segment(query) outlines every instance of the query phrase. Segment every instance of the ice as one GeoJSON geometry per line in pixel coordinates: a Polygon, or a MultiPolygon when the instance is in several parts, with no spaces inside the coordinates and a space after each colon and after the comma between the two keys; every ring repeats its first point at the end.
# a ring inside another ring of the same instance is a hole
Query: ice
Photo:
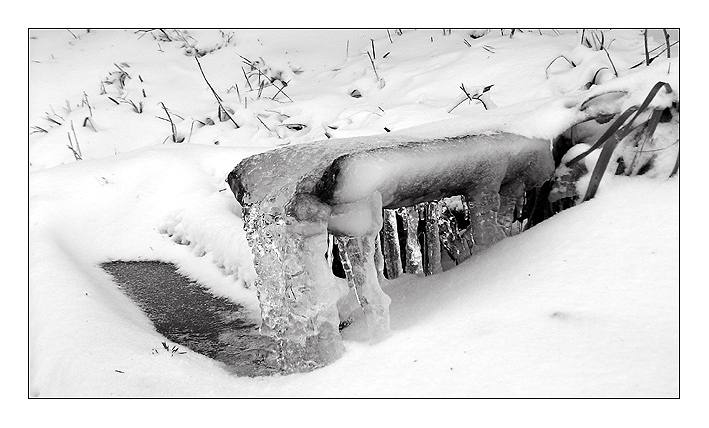
{"type": "Polygon", "coordinates": [[[405,259],[406,263],[404,268],[405,272],[415,274],[423,273],[423,269],[421,249],[418,237],[419,212],[417,207],[401,207],[398,211],[402,218],[406,238],[405,253],[405,259]]]}
{"type": "Polygon", "coordinates": [[[377,265],[382,265],[375,262],[375,254],[379,253],[375,247],[376,236],[354,237],[345,237],[337,237],[344,270],[349,284],[355,291],[358,300],[364,311],[367,322],[370,342],[377,342],[390,335],[389,318],[389,306],[391,299],[381,290],[377,265]]]}
{"type": "Polygon", "coordinates": [[[381,236],[383,256],[386,260],[387,276],[390,279],[394,279],[400,276],[403,271],[398,234],[398,230],[396,210],[384,210],[383,228],[382,226],[381,236]]]}
{"type": "MultiPolygon", "coordinates": [[[[347,293],[338,286],[328,261],[328,235],[334,235],[349,287],[353,288],[364,311],[371,342],[375,342],[389,336],[389,298],[382,290],[384,258],[401,260],[392,247],[398,244],[394,209],[405,208],[402,215],[407,233],[407,272],[434,274],[442,271],[439,238],[440,198],[462,195],[468,200],[471,222],[468,239],[479,250],[503,238],[507,221],[521,191],[540,185],[552,176],[554,168],[549,141],[504,133],[425,140],[399,134],[371,137],[330,140],[284,147],[246,158],[229,174],[228,181],[243,210],[247,238],[252,250],[258,278],[255,283],[262,312],[261,333],[272,337],[277,345],[272,357],[284,373],[306,371],[333,362],[345,351],[338,329],[340,319],[336,303],[347,293]],[[417,214],[409,208],[422,203],[426,218],[424,260],[415,259],[417,214]],[[379,234],[385,222],[387,226],[381,243],[379,234]]],[[[390,262],[389,275],[397,275],[402,267],[390,262]]]]}
{"type": "Polygon", "coordinates": [[[425,216],[424,250],[423,270],[425,275],[431,275],[442,272],[440,246],[440,233],[438,224],[440,217],[440,209],[437,202],[429,202],[424,204],[425,216]]]}
{"type": "Polygon", "coordinates": [[[471,254],[470,248],[466,240],[462,239],[457,222],[450,208],[446,204],[440,203],[441,214],[438,221],[439,225],[440,236],[441,244],[456,264],[458,264],[468,258],[471,254]]]}
{"type": "Polygon", "coordinates": [[[477,252],[498,241],[505,237],[504,231],[500,226],[498,222],[498,212],[500,208],[500,195],[496,192],[480,192],[470,197],[468,204],[471,222],[470,231],[474,244],[473,253],[477,252]]]}
{"type": "Polygon", "coordinates": [[[360,236],[376,234],[382,227],[382,206],[379,192],[355,202],[333,206],[330,218],[328,225],[328,229],[335,234],[353,236],[360,236]]]}

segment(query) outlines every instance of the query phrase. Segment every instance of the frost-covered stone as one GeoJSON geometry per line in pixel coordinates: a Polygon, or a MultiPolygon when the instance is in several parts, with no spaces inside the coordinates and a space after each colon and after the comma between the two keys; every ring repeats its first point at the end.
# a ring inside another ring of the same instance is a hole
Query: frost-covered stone
{"type": "MultiPolygon", "coordinates": [[[[428,140],[398,135],[331,140],[280,148],[244,159],[230,174],[227,181],[243,208],[247,238],[252,249],[258,278],[255,282],[262,311],[262,333],[273,337],[279,345],[275,357],[284,372],[303,371],[329,363],[340,356],[344,349],[338,330],[337,300],[347,292],[337,285],[327,260],[329,233],[335,237],[349,285],[353,288],[365,313],[371,341],[380,340],[389,334],[389,298],[381,289],[381,242],[377,244],[377,237],[382,227],[382,209],[397,209],[461,194],[468,200],[471,221],[470,236],[475,245],[482,248],[506,236],[498,218],[501,188],[505,200],[516,198],[518,189],[536,187],[552,176],[554,166],[548,141],[503,133],[428,140]]],[[[440,243],[438,237],[438,203],[427,204],[428,236],[428,264],[423,265],[428,273],[440,272],[440,243]]],[[[407,233],[411,241],[413,224],[409,223],[407,233]]],[[[414,222],[413,213],[407,211],[409,222],[414,222]]]]}

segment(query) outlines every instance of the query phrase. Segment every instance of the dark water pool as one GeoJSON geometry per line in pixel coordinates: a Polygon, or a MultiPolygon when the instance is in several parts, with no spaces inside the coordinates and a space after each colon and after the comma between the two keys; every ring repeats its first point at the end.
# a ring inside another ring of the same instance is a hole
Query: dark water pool
{"type": "Polygon", "coordinates": [[[261,376],[274,374],[279,372],[275,365],[267,362],[268,350],[274,346],[273,341],[259,334],[257,325],[250,320],[244,307],[225,298],[213,295],[200,285],[178,273],[175,265],[156,261],[116,261],[102,264],[102,268],[112,275],[116,284],[146,313],[158,332],[171,341],[223,363],[228,371],[240,376],[261,376]]]}

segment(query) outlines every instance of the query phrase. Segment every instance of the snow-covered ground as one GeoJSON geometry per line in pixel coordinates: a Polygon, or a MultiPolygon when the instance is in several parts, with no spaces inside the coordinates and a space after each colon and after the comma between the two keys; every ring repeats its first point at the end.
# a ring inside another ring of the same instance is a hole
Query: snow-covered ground
{"type": "MultiPolygon", "coordinates": [[[[258,313],[251,253],[245,241],[239,206],[223,179],[243,157],[282,145],[403,130],[421,136],[494,129],[549,139],[565,130],[573,118],[566,107],[599,90],[629,89],[625,107],[639,103],[658,80],[669,82],[679,98],[679,45],[673,48],[671,61],[659,56],[649,67],[628,68],[645,59],[641,31],[603,31],[608,52],[581,47],[579,31],[488,32],[472,39],[470,31],[419,30],[219,31],[30,31],[29,174],[30,305],[29,388],[30,396],[134,397],[677,397],[679,388],[679,178],[606,176],[595,199],[570,209],[440,275],[425,277],[405,276],[386,285],[390,297],[393,337],[374,346],[345,335],[346,354],[334,364],[307,374],[244,379],[229,374],[215,362],[195,352],[172,356],[154,351],[163,339],[136,305],[120,292],[98,264],[112,260],[162,260],[177,263],[181,272],[258,313]],[[480,103],[466,101],[450,111],[462,94],[461,83],[471,92],[490,85],[488,111],[480,103]],[[220,120],[217,103],[198,66],[239,125],[220,120]],[[246,82],[249,61],[282,87],[259,87],[258,72],[246,82]],[[79,142],[81,161],[66,145],[79,142]],[[581,88],[596,75],[596,84],[588,91],[581,88]],[[187,52],[208,52],[197,61],[187,52]],[[165,107],[175,125],[176,145],[165,107]]],[[[649,48],[665,45],[660,32],[653,32],[649,48]]],[[[656,105],[671,101],[659,96],[656,105]]]]}

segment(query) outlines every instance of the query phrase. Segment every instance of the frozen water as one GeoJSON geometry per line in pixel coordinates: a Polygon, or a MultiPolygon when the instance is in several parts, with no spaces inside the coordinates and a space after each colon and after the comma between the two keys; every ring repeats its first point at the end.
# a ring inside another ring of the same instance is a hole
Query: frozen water
{"type": "Polygon", "coordinates": [[[385,209],[384,212],[383,225],[381,233],[383,256],[386,260],[387,276],[390,279],[396,279],[403,271],[398,234],[398,229],[396,211],[385,209]]]}
{"type": "Polygon", "coordinates": [[[442,272],[441,262],[439,221],[440,217],[440,209],[437,202],[428,202],[424,204],[425,216],[425,231],[424,236],[425,248],[423,264],[423,270],[425,275],[431,275],[442,272]]]}
{"type": "Polygon", "coordinates": [[[375,262],[375,244],[376,236],[350,237],[337,237],[343,266],[350,286],[354,288],[359,302],[364,311],[367,322],[370,342],[377,342],[390,335],[389,316],[389,306],[391,299],[381,290],[377,266],[382,264],[375,262]]]}
{"type": "Polygon", "coordinates": [[[448,206],[442,203],[440,205],[441,214],[438,221],[439,225],[440,236],[441,244],[456,264],[458,264],[468,258],[471,253],[470,249],[465,240],[461,236],[456,219],[448,206]]]}
{"type": "MultiPolygon", "coordinates": [[[[470,240],[480,249],[506,236],[498,221],[501,187],[505,202],[502,217],[507,219],[511,200],[517,197],[518,190],[540,185],[552,175],[554,168],[549,141],[502,133],[493,134],[426,140],[399,135],[331,140],[285,147],[256,155],[244,160],[230,173],[227,181],[243,208],[248,242],[252,249],[258,278],[255,282],[262,311],[262,333],[275,339],[278,366],[285,372],[309,370],[337,359],[344,350],[338,330],[339,320],[337,301],[348,292],[337,285],[328,262],[328,233],[335,236],[349,286],[353,288],[365,313],[371,340],[376,342],[389,335],[388,296],[381,291],[383,243],[377,239],[383,223],[382,210],[407,207],[426,202],[426,253],[422,264],[412,257],[412,271],[418,263],[426,274],[440,273],[439,207],[435,200],[463,194],[468,200],[471,216],[470,240]]],[[[407,253],[416,251],[412,239],[413,213],[407,211],[407,253]]]]}
{"type": "Polygon", "coordinates": [[[418,233],[419,213],[417,207],[403,207],[398,210],[402,218],[402,223],[404,227],[406,239],[405,252],[405,272],[415,274],[419,274],[423,273],[423,269],[421,249],[418,237],[418,233]]]}
{"type": "Polygon", "coordinates": [[[327,239],[327,216],[330,210],[322,207],[320,212],[316,211],[317,206],[305,214],[310,215],[310,221],[300,221],[286,215],[283,209],[275,206],[268,199],[245,208],[245,227],[249,243],[254,253],[254,263],[258,276],[255,282],[262,314],[261,333],[274,338],[277,345],[274,354],[277,366],[284,372],[307,371],[334,361],[345,351],[338,333],[339,317],[336,305],[343,292],[336,284],[325,256],[328,250],[327,239]]]}

